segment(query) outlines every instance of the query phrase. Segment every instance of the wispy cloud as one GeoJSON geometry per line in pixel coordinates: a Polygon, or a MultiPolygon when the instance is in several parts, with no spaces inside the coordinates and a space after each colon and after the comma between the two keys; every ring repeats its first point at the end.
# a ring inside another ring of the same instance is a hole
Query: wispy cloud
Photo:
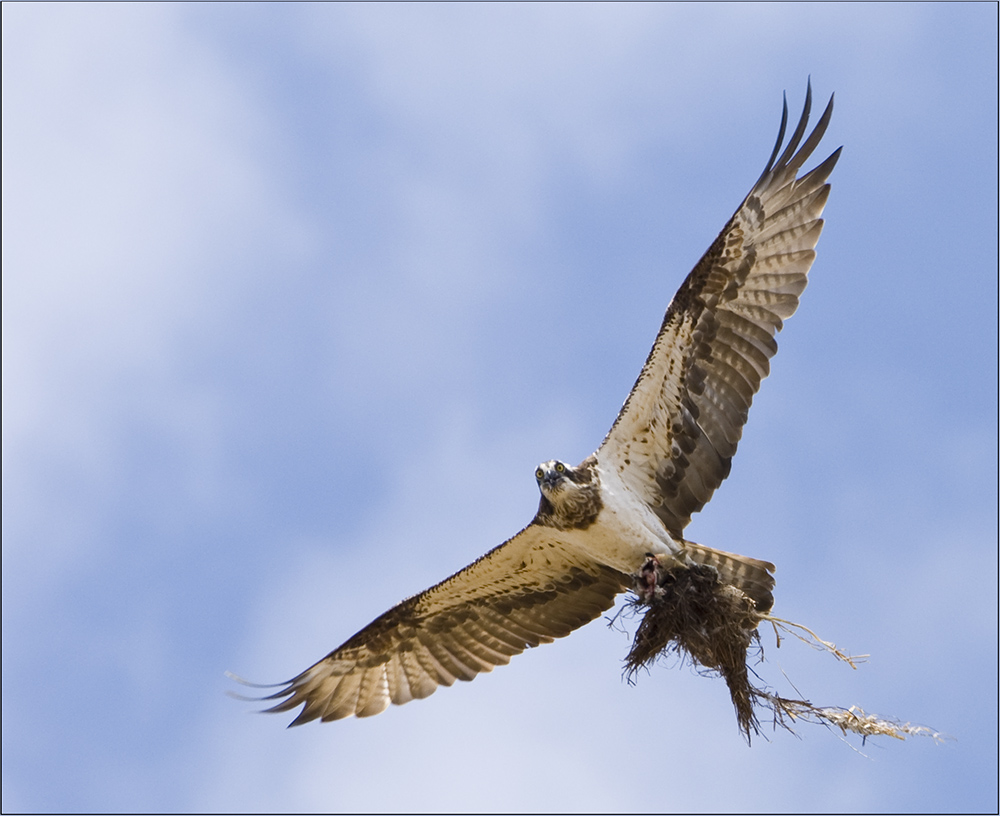
{"type": "Polygon", "coordinates": [[[996,742],[981,725],[996,697],[996,11],[988,6],[639,6],[3,6],[4,810],[619,810],[982,809],[996,802],[996,742]],[[422,590],[520,529],[538,501],[530,472],[542,458],[582,458],[598,444],[637,373],[670,295],[760,171],[776,127],[782,89],[796,108],[809,72],[818,97],[838,91],[829,147],[845,142],[812,281],[754,409],[730,479],[690,532],[694,539],[776,560],[780,609],[874,659],[855,674],[789,643],[772,655],[815,703],[855,703],[960,736],[954,745],[871,746],[868,762],[821,730],[744,748],[722,684],[662,666],[630,688],[619,675],[627,640],[597,623],[490,675],[373,719],[283,731],[281,719],[250,716],[223,695],[225,668],[269,681],[295,674],[408,593],[422,590]]]}

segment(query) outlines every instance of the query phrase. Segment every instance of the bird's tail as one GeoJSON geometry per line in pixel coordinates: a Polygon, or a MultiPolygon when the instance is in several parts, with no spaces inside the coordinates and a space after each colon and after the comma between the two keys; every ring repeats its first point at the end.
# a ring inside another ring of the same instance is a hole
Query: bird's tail
{"type": "Polygon", "coordinates": [[[702,565],[714,567],[718,572],[722,582],[736,587],[755,601],[757,612],[766,613],[771,610],[774,600],[772,591],[776,583],[772,574],[776,565],[768,562],[685,541],[684,550],[694,562],[702,565]]]}

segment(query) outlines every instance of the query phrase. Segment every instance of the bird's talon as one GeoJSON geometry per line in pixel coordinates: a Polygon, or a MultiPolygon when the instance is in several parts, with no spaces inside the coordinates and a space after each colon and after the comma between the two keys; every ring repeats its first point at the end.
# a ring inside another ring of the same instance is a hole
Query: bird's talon
{"type": "Polygon", "coordinates": [[[646,559],[638,572],[636,580],[636,592],[642,602],[648,603],[655,597],[664,593],[659,585],[661,576],[661,565],[659,560],[654,554],[647,554],[646,559]]]}

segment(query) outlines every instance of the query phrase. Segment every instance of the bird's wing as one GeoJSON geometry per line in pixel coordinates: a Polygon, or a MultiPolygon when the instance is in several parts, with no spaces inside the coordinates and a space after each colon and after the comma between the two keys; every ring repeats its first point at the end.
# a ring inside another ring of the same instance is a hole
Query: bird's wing
{"type": "Polygon", "coordinates": [[[591,560],[566,544],[564,533],[534,522],[516,536],[437,585],[398,604],[311,667],[283,685],[283,689],[265,699],[282,699],[268,711],[284,712],[305,704],[292,726],[319,718],[326,721],[354,715],[362,717],[381,713],[390,703],[401,704],[431,695],[440,685],[450,686],[455,680],[470,680],[531,647],[567,635],[613,605],[615,596],[629,586],[629,578],[619,571],[591,560]]]}
{"type": "Polygon", "coordinates": [[[682,285],[669,306],[657,338],[636,383],[597,454],[602,466],[616,470],[630,489],[643,498],[675,536],[680,537],[692,514],[700,510],[727,476],[755,393],[769,370],[769,361],[777,349],[775,335],[798,306],[823,223],[820,217],[830,190],[826,181],[840,155],[840,148],[813,170],[796,179],[796,175],[823,137],[832,113],[833,97],[812,133],[802,142],[810,110],[811,90],[807,89],[804,111],[790,141],[779,157],[788,116],[785,104],[779,135],[766,169],[739,208],[682,285]]]}

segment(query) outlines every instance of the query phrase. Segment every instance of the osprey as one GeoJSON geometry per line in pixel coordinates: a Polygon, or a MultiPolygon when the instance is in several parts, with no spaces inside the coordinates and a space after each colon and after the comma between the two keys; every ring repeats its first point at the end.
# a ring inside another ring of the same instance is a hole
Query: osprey
{"type": "Polygon", "coordinates": [[[682,534],[693,513],[701,510],[728,474],[754,396],[777,349],[775,335],[797,307],[823,225],[821,217],[830,190],[827,180],[839,157],[840,148],[810,172],[796,176],[825,133],[832,113],[833,96],[813,131],[803,140],[810,112],[811,90],[808,85],[804,110],[787,146],[781,151],[788,116],[785,102],[778,138],[762,175],[674,296],[640,375],[599,449],[577,466],[550,459],[534,471],[541,497],[536,515],[521,532],[442,582],[398,604],[264,700],[281,700],[268,711],[281,712],[304,706],[292,723],[378,715],[391,703],[402,704],[504,664],[526,649],[564,636],[610,609],[619,593],[630,589],[654,591],[657,570],[696,565],[714,567],[721,582],[742,591],[762,614],[773,606],[774,564],[687,541],[682,534]]]}

